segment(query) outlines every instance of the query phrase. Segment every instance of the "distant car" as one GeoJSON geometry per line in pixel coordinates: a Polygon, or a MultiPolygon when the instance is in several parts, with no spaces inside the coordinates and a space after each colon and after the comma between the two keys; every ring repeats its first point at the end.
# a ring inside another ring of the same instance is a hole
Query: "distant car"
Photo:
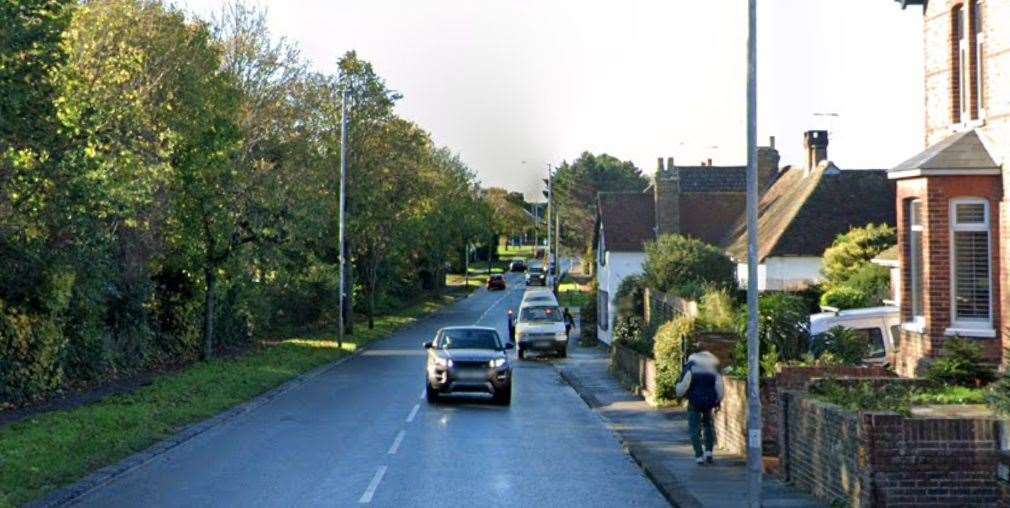
{"type": "Polygon", "coordinates": [[[525,281],[528,286],[537,285],[542,286],[546,286],[547,278],[546,280],[546,275],[542,267],[538,266],[532,266],[528,268],[525,278],[525,281]]]}
{"type": "Polygon", "coordinates": [[[509,270],[512,272],[524,272],[527,268],[525,261],[520,259],[514,259],[509,265],[509,270]]]}
{"type": "Polygon", "coordinates": [[[500,274],[494,274],[489,277],[487,281],[486,286],[489,290],[506,290],[506,281],[504,276],[500,274]]]}
{"type": "Polygon", "coordinates": [[[555,304],[547,304],[539,302],[527,302],[520,306],[519,312],[515,322],[515,332],[517,355],[519,359],[524,359],[527,351],[548,352],[555,352],[561,357],[567,356],[568,337],[562,310],[555,304]]]}
{"type": "Polygon", "coordinates": [[[427,354],[425,395],[429,403],[437,403],[441,395],[460,393],[489,393],[495,402],[504,405],[510,405],[512,389],[512,369],[507,353],[513,346],[512,342],[503,343],[494,327],[456,326],[440,329],[433,340],[424,344],[427,354]]]}
{"type": "Polygon", "coordinates": [[[899,308],[895,306],[879,306],[874,307],[817,313],[810,316],[811,349],[816,350],[819,343],[824,340],[828,331],[836,326],[852,329],[867,339],[870,344],[870,353],[865,362],[873,364],[884,364],[888,362],[888,358],[895,350],[900,338],[900,315],[899,308]]]}

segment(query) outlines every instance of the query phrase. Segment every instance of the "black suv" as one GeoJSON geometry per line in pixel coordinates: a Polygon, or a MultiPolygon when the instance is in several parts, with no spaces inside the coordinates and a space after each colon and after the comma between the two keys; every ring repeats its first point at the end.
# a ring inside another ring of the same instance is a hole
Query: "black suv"
{"type": "Polygon", "coordinates": [[[423,344],[427,352],[426,377],[426,397],[429,403],[438,402],[440,395],[456,393],[488,393],[497,404],[509,405],[511,401],[512,371],[507,352],[515,346],[511,343],[503,344],[496,330],[488,327],[457,326],[443,328],[438,331],[434,340],[423,344]]]}

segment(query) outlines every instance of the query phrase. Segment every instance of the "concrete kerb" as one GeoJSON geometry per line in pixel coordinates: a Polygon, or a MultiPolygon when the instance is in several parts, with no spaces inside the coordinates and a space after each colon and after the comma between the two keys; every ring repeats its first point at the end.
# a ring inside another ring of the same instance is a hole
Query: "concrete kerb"
{"type": "Polygon", "coordinates": [[[627,441],[615,425],[600,409],[602,405],[599,401],[581,381],[577,375],[565,369],[561,366],[555,365],[562,379],[566,381],[594,412],[617,439],[624,449],[661,493],[673,506],[687,508],[702,507],[700,501],[684,488],[675,475],[671,473],[660,458],[646,447],[627,441]]]}

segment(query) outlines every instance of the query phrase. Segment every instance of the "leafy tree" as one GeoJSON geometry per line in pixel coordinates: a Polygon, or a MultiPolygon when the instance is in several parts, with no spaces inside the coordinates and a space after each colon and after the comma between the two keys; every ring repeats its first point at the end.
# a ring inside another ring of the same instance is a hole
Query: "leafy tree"
{"type": "Polygon", "coordinates": [[[571,163],[564,162],[558,167],[553,184],[556,199],[559,205],[562,228],[565,232],[561,240],[564,244],[578,252],[583,252],[592,241],[598,193],[606,191],[641,191],[647,187],[648,181],[631,161],[622,161],[608,154],[595,155],[589,152],[584,152],[571,163]]]}
{"type": "Polygon", "coordinates": [[[735,265],[721,250],[699,240],[679,235],[663,235],[655,241],[649,242],[646,246],[646,260],[644,264],[644,275],[647,286],[662,292],[674,292],[686,297],[699,296],[705,286],[713,286],[723,288],[731,288],[735,283],[735,265]]]}
{"type": "Polygon", "coordinates": [[[824,252],[824,265],[823,272],[828,285],[838,285],[843,284],[881,252],[896,244],[896,233],[893,227],[883,224],[878,225],[870,224],[864,227],[852,228],[846,233],[839,235],[828,249],[824,252]]]}

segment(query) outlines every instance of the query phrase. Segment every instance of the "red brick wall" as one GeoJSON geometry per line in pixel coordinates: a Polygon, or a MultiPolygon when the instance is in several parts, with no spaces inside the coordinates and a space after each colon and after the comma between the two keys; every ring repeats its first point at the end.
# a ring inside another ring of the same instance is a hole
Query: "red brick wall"
{"type": "MultiPolygon", "coordinates": [[[[779,454],[780,444],[779,440],[780,410],[779,398],[782,391],[787,390],[805,391],[811,380],[817,378],[869,378],[890,377],[894,375],[882,367],[859,367],[838,366],[834,367],[783,367],[776,377],[764,381],[761,387],[763,454],[775,456],[779,454]]],[[[724,381],[726,391],[721,410],[715,414],[715,423],[719,449],[728,453],[741,455],[746,453],[747,407],[746,381],[725,376],[724,381]]]]}
{"type": "MultiPolygon", "coordinates": [[[[958,107],[954,99],[957,95],[955,75],[952,71],[956,46],[953,40],[951,13],[955,5],[968,4],[965,0],[930,0],[925,11],[923,30],[925,78],[925,105],[926,145],[932,145],[949,135],[954,124],[961,120],[957,115],[958,107]]],[[[985,111],[975,114],[985,119],[981,129],[989,133],[994,140],[1006,140],[1006,130],[1010,121],[1010,0],[983,0],[979,3],[982,13],[985,38],[982,57],[983,71],[982,95],[985,111]]],[[[969,57],[969,65],[974,71],[975,61],[969,57]]],[[[977,89],[972,82],[972,94],[977,89]]],[[[972,71],[969,78],[975,79],[972,71]]]]}
{"type": "MultiPolygon", "coordinates": [[[[904,322],[911,321],[911,293],[908,232],[907,227],[907,203],[914,199],[922,199],[924,206],[923,223],[923,252],[925,330],[923,334],[903,330],[895,365],[896,372],[904,376],[913,376],[922,374],[930,358],[938,356],[946,339],[945,332],[951,324],[950,237],[949,220],[951,199],[963,197],[976,197],[988,200],[992,227],[992,260],[993,328],[998,331],[1002,330],[1000,276],[1002,267],[999,254],[1001,250],[1000,218],[1002,186],[999,176],[935,176],[898,180],[897,185],[897,216],[899,227],[898,237],[902,270],[901,316],[904,322]]],[[[1002,346],[999,340],[978,339],[983,342],[988,358],[997,363],[1001,357],[1002,346]]]]}
{"type": "Polygon", "coordinates": [[[784,479],[828,503],[839,501],[852,507],[925,506],[994,506],[1000,495],[995,476],[998,448],[994,421],[983,419],[953,419],[907,418],[894,413],[866,412],[854,414],[833,405],[819,402],[796,391],[784,391],[780,402],[783,418],[781,441],[780,468],[784,479]]]}

